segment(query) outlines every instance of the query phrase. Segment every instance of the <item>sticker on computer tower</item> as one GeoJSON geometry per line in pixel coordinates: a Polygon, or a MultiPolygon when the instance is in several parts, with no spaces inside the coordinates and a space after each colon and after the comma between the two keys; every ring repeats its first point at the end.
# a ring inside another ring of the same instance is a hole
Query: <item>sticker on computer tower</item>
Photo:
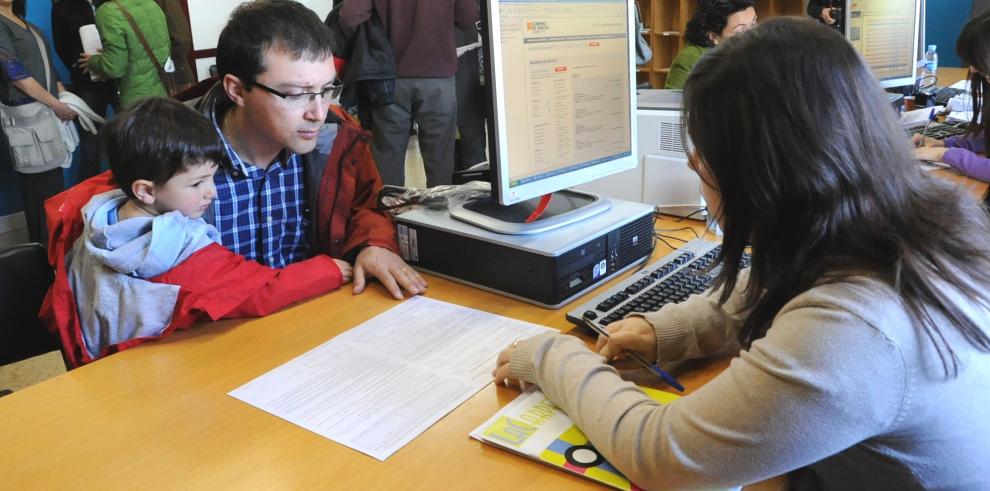
{"type": "Polygon", "coordinates": [[[417,230],[413,228],[409,228],[409,233],[408,244],[410,260],[415,262],[419,261],[418,251],[418,247],[417,230]]]}
{"type": "Polygon", "coordinates": [[[603,260],[596,264],[593,268],[593,279],[596,279],[606,274],[607,272],[607,260],[603,260]]]}
{"type": "Polygon", "coordinates": [[[406,225],[401,224],[397,224],[397,238],[399,245],[401,255],[403,259],[407,261],[410,259],[409,254],[408,229],[406,225]]]}

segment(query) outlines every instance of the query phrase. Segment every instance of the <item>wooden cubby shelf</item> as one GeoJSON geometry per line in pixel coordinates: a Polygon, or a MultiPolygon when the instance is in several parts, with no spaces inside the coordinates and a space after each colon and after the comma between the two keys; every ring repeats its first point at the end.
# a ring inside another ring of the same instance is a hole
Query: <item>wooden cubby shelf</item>
{"type": "MultiPolygon", "coordinates": [[[[638,0],[644,24],[648,31],[643,34],[648,39],[653,55],[653,59],[637,68],[637,84],[648,84],[652,88],[663,88],[673,60],[686,43],[683,33],[694,12],[698,0],[638,0]]],[[[803,15],[803,0],[756,0],[756,10],[760,19],[783,15],[803,15]]]]}

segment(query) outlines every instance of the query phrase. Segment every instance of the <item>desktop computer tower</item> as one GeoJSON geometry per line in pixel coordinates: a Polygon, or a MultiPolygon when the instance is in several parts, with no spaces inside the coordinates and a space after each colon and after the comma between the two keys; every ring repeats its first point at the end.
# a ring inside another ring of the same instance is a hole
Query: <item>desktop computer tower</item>
{"type": "Polygon", "coordinates": [[[620,200],[613,200],[609,210],[569,225],[538,234],[520,235],[500,234],[454,219],[444,210],[416,209],[396,216],[398,237],[402,256],[413,267],[446,278],[548,308],[558,308],[619,273],[647,259],[653,250],[653,206],[620,200]]]}

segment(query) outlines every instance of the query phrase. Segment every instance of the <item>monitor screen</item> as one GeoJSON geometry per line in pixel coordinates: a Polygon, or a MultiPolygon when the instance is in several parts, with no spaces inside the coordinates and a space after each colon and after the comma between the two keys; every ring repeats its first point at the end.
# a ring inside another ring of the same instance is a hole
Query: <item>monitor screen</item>
{"type": "Polygon", "coordinates": [[[862,55],[885,88],[911,85],[915,85],[918,38],[920,32],[921,0],[848,0],[845,15],[846,37],[862,55]]]}
{"type": "Polygon", "coordinates": [[[487,49],[486,70],[491,98],[490,144],[493,192],[500,204],[508,205],[590,181],[617,172],[635,167],[634,51],[631,9],[627,0],[487,0],[483,21],[487,49]]]}

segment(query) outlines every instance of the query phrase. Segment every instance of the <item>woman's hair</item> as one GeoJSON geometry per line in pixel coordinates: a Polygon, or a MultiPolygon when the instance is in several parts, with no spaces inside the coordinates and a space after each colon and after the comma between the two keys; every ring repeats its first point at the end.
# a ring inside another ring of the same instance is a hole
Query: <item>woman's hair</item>
{"type": "Polygon", "coordinates": [[[848,42],[833,29],[808,19],[776,18],[727,41],[701,59],[691,73],[684,91],[684,124],[704,166],[721,194],[722,208],[714,211],[723,226],[722,268],[715,282],[722,290],[722,304],[736,287],[743,251],[751,245],[752,267],[744,291],[747,314],[739,339],[746,346],[765,335],[778,311],[791,299],[815,286],[859,275],[872,276],[892,286],[915,323],[937,349],[947,374],[956,374],[958,361],[945,330],[952,329],[983,351],[990,351],[990,338],[982,327],[960,310],[953,299],[966,298],[990,307],[990,223],[979,202],[945,182],[922,171],[874,76],[848,42]],[[933,316],[942,314],[948,322],[938,326],[933,316]]]}
{"type": "Polygon", "coordinates": [[[697,46],[710,47],[715,45],[709,36],[709,32],[720,34],[726,26],[730,15],[754,6],[754,0],[700,0],[692,18],[687,24],[685,33],[686,41],[697,46]]]}
{"type": "Polygon", "coordinates": [[[26,0],[13,0],[12,5],[12,13],[16,16],[22,19],[22,20],[26,18],[26,0]]]}
{"type": "Polygon", "coordinates": [[[990,149],[990,132],[986,131],[987,127],[987,119],[990,115],[990,107],[985,99],[989,94],[990,86],[986,79],[990,74],[990,9],[987,9],[970,20],[964,27],[957,41],[956,49],[959,56],[963,62],[976,68],[980,72],[971,74],[970,84],[973,103],[973,115],[969,128],[969,135],[974,136],[983,131],[986,143],[990,149]]]}

